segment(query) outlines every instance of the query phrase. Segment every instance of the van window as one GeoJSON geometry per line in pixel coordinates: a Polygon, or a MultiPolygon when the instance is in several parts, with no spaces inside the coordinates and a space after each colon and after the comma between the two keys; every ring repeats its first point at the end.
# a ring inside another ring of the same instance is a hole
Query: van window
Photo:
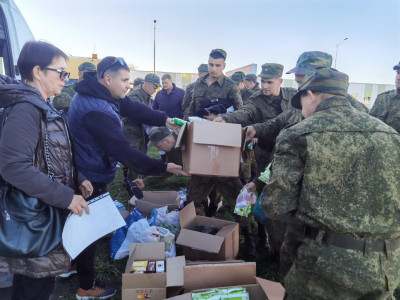
{"type": "Polygon", "coordinates": [[[9,41],[10,41],[8,34],[8,29],[6,19],[2,7],[0,7],[0,73],[6,75],[13,77],[15,77],[15,71],[13,67],[14,65],[13,59],[11,54],[9,41]]]}

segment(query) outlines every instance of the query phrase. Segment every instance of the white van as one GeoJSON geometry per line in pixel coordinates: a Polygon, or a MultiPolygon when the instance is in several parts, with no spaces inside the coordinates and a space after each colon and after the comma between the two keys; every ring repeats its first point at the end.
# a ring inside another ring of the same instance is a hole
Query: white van
{"type": "Polygon", "coordinates": [[[24,18],[19,10],[13,0],[0,0],[0,73],[20,80],[20,77],[17,66],[17,60],[24,44],[28,41],[33,41],[34,37],[24,18]]]}

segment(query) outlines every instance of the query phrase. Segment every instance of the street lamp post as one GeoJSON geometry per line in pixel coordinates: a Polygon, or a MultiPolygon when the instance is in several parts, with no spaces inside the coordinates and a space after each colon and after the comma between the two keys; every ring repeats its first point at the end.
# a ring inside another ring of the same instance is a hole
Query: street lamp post
{"type": "Polygon", "coordinates": [[[154,55],[153,59],[154,63],[153,71],[154,75],[156,73],[155,70],[155,57],[156,45],[155,36],[156,28],[156,24],[157,20],[154,20],[154,55]]]}
{"type": "Polygon", "coordinates": [[[337,59],[338,49],[341,43],[348,39],[347,37],[345,38],[338,43],[334,45],[336,45],[336,51],[335,55],[334,68],[336,68],[336,63],[337,59]]]}

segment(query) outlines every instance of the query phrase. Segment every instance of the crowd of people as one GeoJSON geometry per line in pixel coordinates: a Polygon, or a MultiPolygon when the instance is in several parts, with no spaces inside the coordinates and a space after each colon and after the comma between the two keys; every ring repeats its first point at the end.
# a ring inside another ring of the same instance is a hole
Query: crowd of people
{"type": "MultiPolygon", "coordinates": [[[[187,203],[194,202],[198,214],[219,217],[217,209],[222,196],[224,206],[233,212],[238,194],[244,187],[259,194],[267,220],[258,222],[257,240],[250,225],[251,217],[235,216],[243,236],[247,255],[266,254],[279,257],[287,299],[390,299],[400,282],[400,204],[400,142],[398,118],[400,111],[400,63],[394,66],[396,89],[379,95],[371,110],[348,94],[349,76],[331,67],[332,55],[317,51],[304,52],[288,74],[294,74],[299,89],[281,87],[284,66],[278,63],[266,63],[262,65],[259,84],[256,75],[236,72],[229,78],[223,74],[228,54],[222,49],[213,49],[208,56],[208,63],[198,66],[198,80],[187,86],[185,91],[177,87],[168,73],[160,78],[154,73],[136,79],[131,89],[129,67],[122,57],[105,57],[95,66],[89,62],[79,65],[79,79],[76,84],[63,88],[69,77],[66,64],[68,58],[62,50],[46,42],[29,42],[22,48],[18,63],[21,82],[0,74],[0,89],[2,105],[0,140],[0,173],[2,186],[10,185],[62,212],[90,213],[87,201],[107,192],[107,187],[114,179],[118,163],[123,164],[125,177],[142,189],[152,177],[168,173],[189,176],[182,169],[181,150],[174,148],[179,128],[171,119],[198,117],[211,121],[241,124],[246,130],[246,141],[250,146],[244,148],[239,177],[220,177],[191,175],[187,189],[187,203]],[[166,154],[161,160],[147,157],[147,148],[153,145],[166,154]],[[258,179],[268,166],[272,172],[267,185],[258,179]],[[153,97],[159,87],[163,88],[153,97]]],[[[13,299],[48,299],[53,291],[55,276],[70,271],[71,264],[60,243],[39,257],[16,256],[0,253],[0,271],[14,272],[13,299]]],[[[76,299],[111,298],[117,291],[94,278],[95,242],[85,249],[72,264],[76,266],[79,284],[76,299]]]]}

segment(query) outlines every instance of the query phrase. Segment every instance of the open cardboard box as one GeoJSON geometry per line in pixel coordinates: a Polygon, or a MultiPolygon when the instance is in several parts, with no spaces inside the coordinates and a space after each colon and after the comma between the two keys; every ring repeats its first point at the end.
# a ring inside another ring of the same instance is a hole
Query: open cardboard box
{"type": "Polygon", "coordinates": [[[126,266],[125,272],[122,276],[122,299],[126,300],[150,298],[153,300],[165,299],[167,297],[177,295],[182,288],[184,282],[183,279],[183,269],[185,265],[185,258],[182,256],[171,258],[165,258],[165,243],[162,242],[158,243],[132,243],[130,249],[130,254],[126,266]],[[138,274],[130,273],[132,265],[134,260],[166,260],[166,273],[150,273],[138,274]]]}
{"type": "Polygon", "coordinates": [[[184,124],[181,128],[176,143],[176,147],[184,147],[182,151],[183,168],[188,174],[217,176],[230,177],[238,177],[239,171],[243,139],[243,132],[240,124],[233,124],[216,122],[202,121],[196,121],[184,124]]]}
{"type": "Polygon", "coordinates": [[[177,239],[176,244],[182,245],[183,253],[188,260],[225,260],[234,259],[238,253],[239,249],[239,228],[238,223],[229,221],[196,215],[194,203],[192,202],[182,209],[179,214],[181,227],[181,230],[177,239]],[[208,227],[212,225],[216,226],[220,230],[214,235],[191,230],[198,225],[202,225],[208,227]]]}
{"type": "Polygon", "coordinates": [[[192,300],[192,292],[196,292],[208,290],[214,288],[218,288],[240,286],[246,288],[247,291],[251,300],[283,300],[285,292],[281,284],[256,277],[256,264],[253,262],[249,262],[245,263],[228,263],[196,265],[186,266],[184,269],[184,290],[185,294],[170,298],[172,300],[192,300]]]}
{"type": "Polygon", "coordinates": [[[178,192],[174,191],[143,191],[143,199],[135,199],[135,205],[139,208],[141,213],[146,217],[150,217],[151,211],[155,208],[159,208],[164,206],[168,206],[168,210],[169,212],[173,210],[178,209],[180,205],[180,197],[178,192]]]}

